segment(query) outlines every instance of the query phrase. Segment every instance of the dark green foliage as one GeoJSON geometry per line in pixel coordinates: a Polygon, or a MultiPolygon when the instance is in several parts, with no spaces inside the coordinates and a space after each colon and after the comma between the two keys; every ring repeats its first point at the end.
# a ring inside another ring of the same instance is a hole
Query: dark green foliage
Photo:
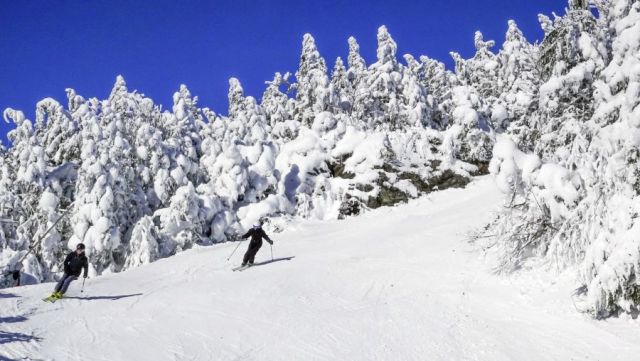
{"type": "Polygon", "coordinates": [[[361,203],[358,199],[351,197],[347,197],[340,206],[338,219],[343,219],[349,216],[354,216],[360,214],[361,210],[361,203]]]}
{"type": "Polygon", "coordinates": [[[370,197],[367,202],[367,206],[371,208],[378,208],[384,206],[392,206],[398,203],[405,202],[409,200],[407,194],[394,187],[381,185],[379,194],[375,197],[370,197]]]}
{"type": "Polygon", "coordinates": [[[358,184],[354,187],[358,190],[364,192],[370,192],[375,188],[370,184],[358,184]]]}
{"type": "Polygon", "coordinates": [[[400,179],[406,179],[410,181],[420,192],[430,192],[431,188],[428,183],[423,180],[422,177],[417,174],[408,172],[403,172],[398,175],[399,180],[400,179]]]}
{"type": "Polygon", "coordinates": [[[635,312],[640,312],[640,284],[638,284],[634,273],[632,273],[625,285],[618,288],[615,293],[607,295],[607,303],[606,310],[601,310],[598,314],[598,318],[603,318],[618,314],[623,311],[620,305],[620,300],[626,300],[632,304],[635,312]]]}
{"type": "Polygon", "coordinates": [[[353,173],[345,171],[345,167],[344,163],[350,156],[351,158],[352,153],[342,155],[333,161],[326,162],[327,166],[332,177],[337,178],[352,179],[356,176],[353,173]]]}
{"type": "Polygon", "coordinates": [[[428,182],[432,191],[435,190],[443,190],[449,188],[463,188],[470,182],[469,178],[455,173],[452,171],[447,169],[435,177],[431,178],[428,182]]]}

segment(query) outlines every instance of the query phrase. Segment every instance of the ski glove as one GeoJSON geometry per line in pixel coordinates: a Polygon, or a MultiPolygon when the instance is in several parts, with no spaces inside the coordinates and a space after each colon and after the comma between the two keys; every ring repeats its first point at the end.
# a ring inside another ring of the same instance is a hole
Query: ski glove
{"type": "Polygon", "coordinates": [[[272,241],[268,241],[272,246],[274,242],[272,241]]]}

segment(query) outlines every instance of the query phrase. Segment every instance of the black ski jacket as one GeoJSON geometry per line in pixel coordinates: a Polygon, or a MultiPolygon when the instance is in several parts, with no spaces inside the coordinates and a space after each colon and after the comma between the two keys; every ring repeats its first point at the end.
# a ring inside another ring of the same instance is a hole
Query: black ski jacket
{"type": "Polygon", "coordinates": [[[273,242],[266,234],[262,228],[252,228],[246,233],[242,236],[243,239],[247,239],[245,238],[251,237],[251,242],[254,243],[261,243],[262,239],[263,238],[267,240],[270,244],[273,244],[273,242]]]}
{"type": "Polygon", "coordinates": [[[83,251],[79,256],[74,250],[73,252],[69,253],[65,259],[64,264],[64,272],[71,275],[78,277],[80,274],[82,269],[84,269],[84,273],[83,275],[86,279],[88,271],[88,260],[83,251]]]}

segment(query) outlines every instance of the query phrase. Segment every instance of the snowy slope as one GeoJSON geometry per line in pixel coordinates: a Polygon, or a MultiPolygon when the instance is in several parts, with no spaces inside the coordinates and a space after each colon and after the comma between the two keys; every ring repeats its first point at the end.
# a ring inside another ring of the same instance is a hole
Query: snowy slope
{"type": "MultiPolygon", "coordinates": [[[[88,280],[84,294],[80,295],[80,282],[73,283],[68,298],[51,305],[39,299],[51,291],[52,284],[0,290],[0,358],[59,360],[506,360],[637,360],[640,353],[639,321],[625,318],[596,321],[575,311],[568,290],[572,284],[570,275],[553,276],[533,273],[507,278],[491,274],[491,261],[466,242],[466,232],[485,224],[502,199],[491,178],[480,178],[466,188],[442,191],[395,208],[383,208],[346,221],[304,222],[291,225],[285,233],[275,235],[275,261],[238,273],[229,270],[240,261],[245,243],[230,262],[224,261],[236,245],[232,243],[195,249],[119,274],[108,275],[88,280]]],[[[256,262],[271,260],[269,247],[266,243],[256,262]]]]}

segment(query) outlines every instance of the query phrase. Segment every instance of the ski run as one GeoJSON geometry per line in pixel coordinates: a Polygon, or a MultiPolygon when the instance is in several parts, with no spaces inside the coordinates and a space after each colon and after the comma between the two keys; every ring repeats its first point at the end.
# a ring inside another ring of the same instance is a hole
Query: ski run
{"type": "Polygon", "coordinates": [[[443,190],[394,208],[385,207],[342,221],[294,221],[284,232],[269,234],[275,242],[273,262],[268,244],[259,251],[254,267],[246,272],[231,272],[239,263],[247,246],[244,242],[229,262],[225,260],[238,244],[232,242],[194,249],[124,272],[89,279],[80,295],[81,281],[74,282],[65,297],[54,304],[42,302],[42,296],[51,292],[53,283],[0,290],[0,360],[90,360],[101,361],[158,360],[596,360],[638,360],[640,353],[640,323],[627,314],[599,321],[576,311],[570,288],[575,284],[572,271],[559,274],[535,270],[504,276],[493,274],[494,258],[469,242],[469,234],[489,221],[493,213],[503,207],[503,198],[491,177],[479,177],[464,189],[443,190]]]}

